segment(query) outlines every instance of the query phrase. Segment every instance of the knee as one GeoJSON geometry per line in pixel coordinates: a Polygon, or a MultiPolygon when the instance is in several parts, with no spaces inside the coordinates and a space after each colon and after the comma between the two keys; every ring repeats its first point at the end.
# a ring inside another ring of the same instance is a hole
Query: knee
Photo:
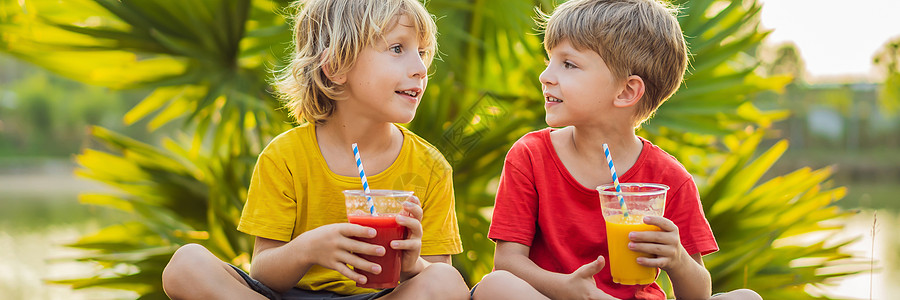
{"type": "Polygon", "coordinates": [[[164,289],[167,290],[177,289],[183,282],[189,281],[189,279],[197,270],[203,268],[198,268],[198,264],[203,264],[203,262],[208,261],[210,257],[215,257],[211,252],[204,247],[198,244],[186,244],[178,249],[173,255],[169,262],[165,267],[162,273],[162,280],[164,289]]]}
{"type": "Polygon", "coordinates": [[[200,262],[207,261],[210,256],[214,256],[211,252],[204,247],[198,244],[186,244],[175,251],[175,252],[164,270],[163,274],[164,278],[166,275],[173,276],[192,270],[192,265],[200,262]]]}
{"type": "Polygon", "coordinates": [[[503,270],[496,270],[484,276],[480,282],[479,287],[482,285],[493,286],[507,286],[511,284],[521,280],[510,272],[503,270]]]}
{"type": "Polygon", "coordinates": [[[421,275],[427,279],[430,292],[431,296],[424,299],[468,299],[468,287],[457,269],[451,265],[443,263],[433,263],[424,270],[421,275]]]}
{"type": "Polygon", "coordinates": [[[473,298],[478,299],[504,299],[507,293],[504,291],[515,290],[523,290],[528,284],[523,280],[508,271],[500,270],[496,270],[486,275],[485,275],[475,288],[473,295],[473,298]]]}
{"type": "Polygon", "coordinates": [[[444,263],[432,263],[426,270],[426,271],[433,282],[434,281],[439,282],[445,285],[448,285],[456,287],[461,287],[467,290],[466,284],[461,275],[457,269],[451,265],[444,263]]]}
{"type": "Polygon", "coordinates": [[[740,297],[737,299],[750,300],[762,300],[762,297],[756,292],[752,290],[748,289],[739,289],[732,292],[735,293],[740,297]]]}
{"type": "Polygon", "coordinates": [[[728,300],[732,299],[739,300],[762,300],[762,297],[756,292],[752,290],[748,289],[740,289],[732,291],[712,297],[712,299],[721,300],[728,300]]]}

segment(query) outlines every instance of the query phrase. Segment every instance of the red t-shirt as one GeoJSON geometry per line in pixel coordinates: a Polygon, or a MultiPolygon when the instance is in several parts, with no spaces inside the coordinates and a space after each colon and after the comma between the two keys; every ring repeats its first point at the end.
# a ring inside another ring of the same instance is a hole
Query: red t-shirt
{"type": "MultiPolygon", "coordinates": [[[[501,178],[489,233],[489,239],[520,243],[530,247],[529,258],[545,270],[560,273],[571,273],[581,266],[595,260],[600,254],[609,262],[604,221],[601,211],[598,192],[594,189],[585,187],[575,180],[561,162],[552,145],[550,137],[551,128],[528,133],[515,143],[507,155],[501,178]]],[[[691,176],[676,159],[642,137],[643,148],[634,166],[619,176],[620,182],[660,183],[669,186],[664,216],[678,226],[682,244],[689,254],[700,253],[704,255],[717,251],[718,247],[703,212],[697,188],[691,176]]],[[[656,283],[649,285],[621,285],[613,282],[608,266],[594,276],[598,288],[619,299],[665,299],[665,295],[656,283]]]]}

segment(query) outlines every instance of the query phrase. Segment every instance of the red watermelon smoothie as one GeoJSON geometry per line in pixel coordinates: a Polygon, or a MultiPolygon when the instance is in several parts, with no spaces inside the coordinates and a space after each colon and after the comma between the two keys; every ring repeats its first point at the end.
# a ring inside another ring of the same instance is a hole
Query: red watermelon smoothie
{"type": "Polygon", "coordinates": [[[367,278],[366,284],[356,284],[360,287],[378,289],[395,288],[399,283],[401,266],[400,261],[401,252],[390,247],[391,240],[405,240],[408,235],[408,229],[396,223],[396,217],[402,210],[402,203],[414,193],[410,191],[371,190],[369,196],[374,207],[374,215],[370,210],[369,202],[363,190],[349,190],[344,191],[349,222],[375,229],[377,235],[373,238],[354,238],[364,242],[384,247],[386,253],[382,256],[373,256],[357,254],[362,258],[381,266],[383,272],[375,274],[359,269],[354,270],[367,278]]]}
{"type": "Polygon", "coordinates": [[[402,240],[406,238],[407,228],[401,226],[396,222],[395,218],[397,214],[380,214],[376,216],[355,215],[357,216],[348,216],[349,222],[355,224],[373,228],[377,231],[376,237],[370,239],[366,238],[355,238],[358,240],[372,244],[383,246],[386,250],[384,256],[372,256],[359,254],[360,257],[377,264],[382,267],[382,272],[378,274],[373,274],[364,270],[357,270],[355,271],[367,277],[367,283],[362,285],[356,284],[361,287],[380,289],[391,288],[398,285],[400,274],[400,259],[401,251],[390,248],[390,242],[394,240],[402,240]]]}

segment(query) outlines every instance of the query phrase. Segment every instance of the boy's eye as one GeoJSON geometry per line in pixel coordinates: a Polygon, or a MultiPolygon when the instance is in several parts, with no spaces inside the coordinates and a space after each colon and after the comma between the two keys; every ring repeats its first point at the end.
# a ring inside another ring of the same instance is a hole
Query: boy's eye
{"type": "Polygon", "coordinates": [[[391,46],[389,50],[393,52],[398,54],[402,53],[402,46],[400,45],[393,45],[395,46],[391,46]]]}
{"type": "Polygon", "coordinates": [[[423,50],[421,50],[417,53],[419,53],[419,56],[423,58],[427,56],[428,52],[429,51],[423,50]]]}
{"type": "Polygon", "coordinates": [[[578,66],[576,66],[572,63],[568,61],[567,61],[565,62],[564,63],[564,68],[569,69],[577,67],[578,66]]]}

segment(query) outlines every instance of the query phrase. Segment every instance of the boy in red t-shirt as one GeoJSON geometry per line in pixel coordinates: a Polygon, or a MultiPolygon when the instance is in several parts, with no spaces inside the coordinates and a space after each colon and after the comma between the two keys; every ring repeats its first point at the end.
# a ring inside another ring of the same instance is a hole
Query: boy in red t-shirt
{"type": "MultiPolygon", "coordinates": [[[[662,231],[631,232],[629,249],[650,254],[655,258],[637,258],[637,264],[664,269],[672,281],[675,296],[680,299],[708,299],[711,293],[711,280],[700,256],[717,251],[718,247],[703,212],[697,188],[691,176],[676,159],[648,141],[635,135],[635,129],[678,89],[687,65],[687,48],[673,9],[655,0],[573,0],[560,5],[544,24],[544,44],[549,56],[548,66],[541,75],[547,124],[552,127],[527,134],[515,143],[507,155],[497,195],[489,237],[496,242],[495,271],[484,278],[471,293],[477,299],[664,299],[665,295],[658,285],[621,285],[613,282],[606,264],[608,257],[605,224],[600,208],[599,196],[594,187],[612,182],[601,144],[608,143],[622,182],[660,183],[669,186],[664,217],[644,217],[643,222],[660,227],[662,231]]],[[[716,295],[716,298],[760,299],[755,292],[747,289],[716,295]]]]}

